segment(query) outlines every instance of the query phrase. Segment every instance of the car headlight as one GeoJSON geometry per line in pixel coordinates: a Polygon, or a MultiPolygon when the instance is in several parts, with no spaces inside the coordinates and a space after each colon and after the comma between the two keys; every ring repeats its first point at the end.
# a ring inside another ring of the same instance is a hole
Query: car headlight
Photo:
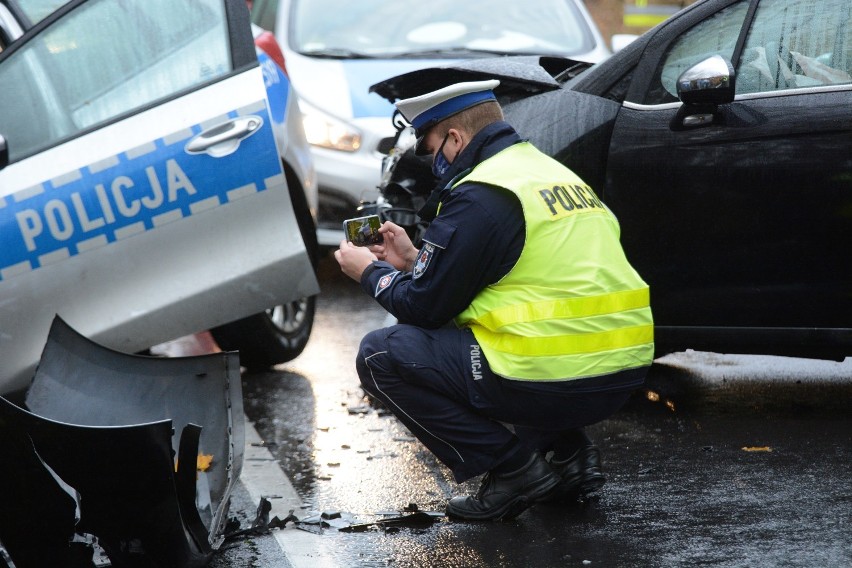
{"type": "Polygon", "coordinates": [[[331,149],[349,152],[356,152],[361,147],[361,133],[351,125],[328,114],[307,103],[300,101],[300,108],[302,112],[304,129],[309,144],[331,149]]]}

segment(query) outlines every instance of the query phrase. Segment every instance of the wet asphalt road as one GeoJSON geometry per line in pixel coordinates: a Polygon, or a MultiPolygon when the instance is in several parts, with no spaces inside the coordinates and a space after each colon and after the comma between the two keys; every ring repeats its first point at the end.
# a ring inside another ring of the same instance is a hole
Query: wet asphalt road
{"type": "MultiPolygon", "coordinates": [[[[777,358],[756,359],[688,354],[667,358],[653,368],[648,384],[616,416],[588,430],[601,449],[607,481],[598,500],[569,507],[538,505],[509,523],[468,523],[439,518],[429,527],[350,533],[328,528],[315,538],[316,554],[308,565],[338,567],[398,567],[743,566],[852,566],[852,360],[838,363],[777,358]],[[715,390],[712,399],[676,385],[690,384],[697,360],[722,376],[721,385],[737,374],[785,374],[800,389],[790,396],[768,400],[765,389],[715,390]],[[827,391],[809,383],[832,374],[838,384],[827,391]],[[822,398],[807,395],[820,388],[822,398]]],[[[365,332],[388,323],[385,312],[339,271],[332,256],[323,259],[320,269],[321,292],[313,335],[303,355],[269,373],[243,375],[245,412],[298,492],[303,506],[293,513],[302,520],[317,512],[338,512],[349,522],[370,522],[413,503],[421,510],[441,512],[448,497],[477,490],[477,480],[458,487],[444,468],[390,415],[370,405],[360,390],[354,367],[355,350],[365,332]]],[[[285,566],[265,539],[249,539],[228,544],[244,552],[239,562],[216,561],[216,566],[285,566]]]]}

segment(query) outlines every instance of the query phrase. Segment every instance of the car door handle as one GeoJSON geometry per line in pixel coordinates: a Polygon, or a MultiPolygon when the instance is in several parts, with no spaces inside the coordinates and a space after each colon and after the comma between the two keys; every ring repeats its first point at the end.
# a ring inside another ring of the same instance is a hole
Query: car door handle
{"type": "Polygon", "coordinates": [[[232,119],[203,131],[191,139],[185,146],[185,151],[190,154],[200,154],[205,153],[213,157],[222,157],[230,154],[237,150],[241,141],[258,131],[263,124],[263,119],[256,114],[232,119]]]}

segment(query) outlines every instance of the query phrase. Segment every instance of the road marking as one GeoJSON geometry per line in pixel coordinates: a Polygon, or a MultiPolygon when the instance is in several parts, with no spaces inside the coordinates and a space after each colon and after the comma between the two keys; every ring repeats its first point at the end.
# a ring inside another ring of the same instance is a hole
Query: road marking
{"type": "MultiPolygon", "coordinates": [[[[302,501],[292,484],[267,448],[262,445],[262,440],[251,422],[246,421],[244,462],[240,479],[255,503],[259,503],[262,497],[267,497],[272,507],[269,515],[270,519],[277,517],[284,520],[292,509],[298,518],[302,501]]],[[[337,564],[325,551],[321,541],[323,537],[289,526],[283,529],[276,529],[272,533],[288,560],[294,568],[338,568],[337,564]]]]}

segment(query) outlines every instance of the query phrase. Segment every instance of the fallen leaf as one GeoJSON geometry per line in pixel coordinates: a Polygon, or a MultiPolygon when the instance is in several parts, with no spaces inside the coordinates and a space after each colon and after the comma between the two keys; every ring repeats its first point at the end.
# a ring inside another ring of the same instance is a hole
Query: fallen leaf
{"type": "MultiPolygon", "coordinates": [[[[197,457],[196,469],[203,472],[208,470],[213,460],[213,454],[199,454],[197,457]]],[[[175,470],[177,473],[178,467],[178,461],[176,458],[175,463],[175,470]]]]}
{"type": "Polygon", "coordinates": [[[203,472],[208,470],[213,460],[213,455],[199,454],[197,457],[197,470],[203,472]]]}
{"type": "Polygon", "coordinates": [[[772,452],[772,448],[768,446],[760,446],[762,447],[754,446],[747,446],[740,448],[744,451],[749,452],[772,452]]]}

